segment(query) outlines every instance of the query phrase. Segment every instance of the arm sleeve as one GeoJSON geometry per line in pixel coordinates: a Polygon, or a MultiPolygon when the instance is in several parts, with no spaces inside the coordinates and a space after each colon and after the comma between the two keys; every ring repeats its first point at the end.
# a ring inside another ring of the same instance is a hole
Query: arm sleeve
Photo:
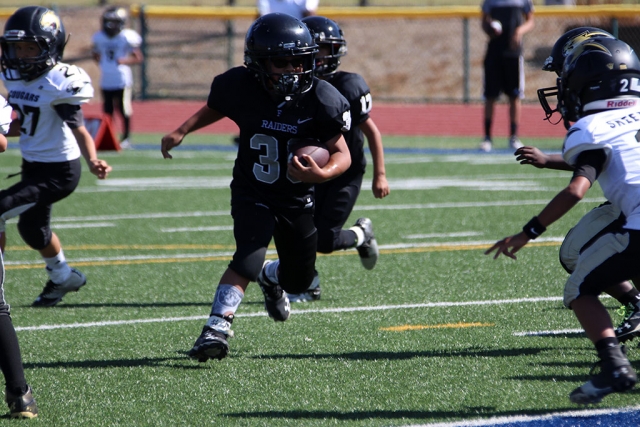
{"type": "Polygon", "coordinates": [[[55,109],[58,115],[71,129],[75,129],[79,127],[84,125],[84,119],[82,110],[80,105],[64,104],[59,104],[54,106],[55,109]]]}
{"type": "Polygon", "coordinates": [[[596,181],[602,171],[606,158],[606,153],[604,149],[597,150],[591,150],[585,151],[579,154],[576,160],[575,169],[573,175],[574,178],[580,176],[587,178],[592,184],[596,181]]]}

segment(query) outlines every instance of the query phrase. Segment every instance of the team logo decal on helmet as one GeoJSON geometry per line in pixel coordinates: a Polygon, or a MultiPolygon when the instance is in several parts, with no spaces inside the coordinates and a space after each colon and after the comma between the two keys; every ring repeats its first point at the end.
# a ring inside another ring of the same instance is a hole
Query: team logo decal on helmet
{"type": "Polygon", "coordinates": [[[59,17],[52,11],[50,10],[41,15],[39,23],[40,27],[43,31],[49,32],[55,37],[59,31],[61,27],[61,23],[59,17]]]}

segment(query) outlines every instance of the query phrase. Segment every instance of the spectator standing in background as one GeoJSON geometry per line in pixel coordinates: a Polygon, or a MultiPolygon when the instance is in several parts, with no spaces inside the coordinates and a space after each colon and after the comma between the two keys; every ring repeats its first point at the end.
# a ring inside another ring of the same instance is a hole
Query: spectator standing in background
{"type": "Polygon", "coordinates": [[[102,29],[94,34],[92,38],[92,54],[94,59],[99,65],[101,72],[100,86],[103,99],[103,111],[113,119],[115,106],[122,117],[123,123],[123,128],[121,140],[122,146],[126,147],[130,145],[130,120],[133,112],[131,104],[133,81],[132,71],[130,66],[142,63],[144,58],[140,48],[142,40],[140,35],[134,30],[125,28],[127,12],[123,7],[112,6],[106,9],[102,16],[102,29]]]}
{"type": "Polygon", "coordinates": [[[295,17],[299,19],[310,16],[315,15],[319,4],[319,0],[257,0],[257,5],[259,16],[263,16],[269,13],[284,13],[295,17]]]}
{"type": "Polygon", "coordinates": [[[509,98],[509,109],[510,129],[509,146],[514,150],[523,146],[518,137],[518,129],[521,112],[521,100],[524,95],[524,60],[522,54],[522,41],[525,34],[534,28],[533,7],[532,0],[484,0],[482,7],[482,29],[489,36],[489,40],[484,61],[484,128],[485,136],[480,145],[481,150],[487,152],[491,151],[493,147],[491,131],[493,120],[495,104],[501,92],[509,98]]]}

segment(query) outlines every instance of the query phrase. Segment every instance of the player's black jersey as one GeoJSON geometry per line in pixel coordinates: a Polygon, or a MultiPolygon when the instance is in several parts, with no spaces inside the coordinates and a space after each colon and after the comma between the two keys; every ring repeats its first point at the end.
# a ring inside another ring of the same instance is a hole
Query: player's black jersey
{"type": "Polygon", "coordinates": [[[315,78],[311,89],[293,100],[279,104],[274,101],[255,76],[255,72],[243,67],[235,67],[216,77],[212,83],[207,105],[235,122],[240,130],[238,152],[233,171],[232,188],[250,192],[268,206],[303,208],[312,206],[313,185],[299,182],[288,176],[287,171],[289,140],[300,138],[314,138],[323,142],[350,128],[349,103],[332,85],[315,78]]]}
{"type": "Polygon", "coordinates": [[[349,148],[351,156],[351,165],[350,170],[355,171],[364,172],[366,164],[366,159],[364,155],[364,134],[358,126],[367,120],[372,107],[372,101],[370,90],[363,77],[358,74],[348,72],[338,71],[330,76],[326,81],[330,83],[346,98],[350,105],[351,117],[351,129],[344,134],[345,139],[349,148]]]}

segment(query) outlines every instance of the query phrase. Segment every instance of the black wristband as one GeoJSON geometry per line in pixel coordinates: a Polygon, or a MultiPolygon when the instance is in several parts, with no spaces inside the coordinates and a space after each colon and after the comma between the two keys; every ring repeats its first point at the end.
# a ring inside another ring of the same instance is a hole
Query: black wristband
{"type": "Polygon", "coordinates": [[[523,228],[523,232],[531,239],[535,239],[539,236],[546,231],[546,227],[541,224],[537,216],[534,216],[523,228]]]}

